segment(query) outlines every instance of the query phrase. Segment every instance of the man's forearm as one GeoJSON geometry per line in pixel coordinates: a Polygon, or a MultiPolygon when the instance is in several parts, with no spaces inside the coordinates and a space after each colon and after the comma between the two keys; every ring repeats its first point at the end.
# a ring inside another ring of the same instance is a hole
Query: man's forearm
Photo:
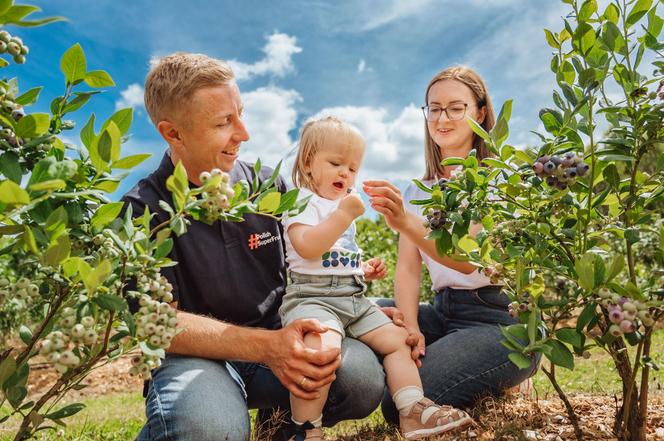
{"type": "Polygon", "coordinates": [[[178,323],[177,327],[178,335],[173,339],[167,352],[176,354],[193,356],[210,359],[233,360],[239,360],[257,362],[265,361],[264,351],[270,347],[270,339],[274,331],[257,328],[243,327],[227,323],[211,318],[181,311],[177,312],[178,323]]]}

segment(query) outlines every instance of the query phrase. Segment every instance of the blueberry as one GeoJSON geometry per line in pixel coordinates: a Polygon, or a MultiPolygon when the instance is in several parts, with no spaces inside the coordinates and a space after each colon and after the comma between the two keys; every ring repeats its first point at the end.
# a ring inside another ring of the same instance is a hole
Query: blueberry
{"type": "Polygon", "coordinates": [[[577,168],[575,167],[570,167],[572,168],[567,168],[565,171],[565,176],[568,178],[575,178],[577,175],[577,168]]]}
{"type": "Polygon", "coordinates": [[[543,172],[544,168],[544,164],[543,164],[540,162],[536,162],[532,167],[534,172],[538,175],[539,175],[543,172]]]}
{"type": "Polygon", "coordinates": [[[548,162],[544,164],[544,172],[549,175],[553,173],[556,168],[556,164],[554,162],[550,161],[548,161],[548,162]]]}
{"type": "Polygon", "coordinates": [[[558,183],[558,179],[557,178],[553,176],[549,176],[546,181],[548,185],[553,187],[554,186],[558,183]]]}
{"type": "Polygon", "coordinates": [[[550,158],[548,155],[542,155],[539,159],[538,157],[538,162],[539,162],[543,164],[549,162],[550,158]]]}
{"type": "Polygon", "coordinates": [[[556,186],[559,190],[563,190],[567,189],[567,184],[564,182],[558,182],[556,186]]]}
{"type": "Polygon", "coordinates": [[[562,163],[562,159],[560,157],[556,156],[552,156],[550,160],[552,162],[557,166],[561,164],[562,163]]]}
{"type": "Polygon", "coordinates": [[[587,164],[583,163],[579,163],[578,165],[577,163],[576,169],[578,176],[583,176],[588,172],[589,168],[589,167],[587,164]]]}

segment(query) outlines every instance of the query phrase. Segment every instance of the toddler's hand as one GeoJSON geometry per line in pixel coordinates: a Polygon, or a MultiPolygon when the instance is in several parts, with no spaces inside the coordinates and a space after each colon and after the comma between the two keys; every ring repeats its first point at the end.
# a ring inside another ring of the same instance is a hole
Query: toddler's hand
{"type": "Polygon", "coordinates": [[[350,216],[354,219],[362,215],[365,211],[365,207],[360,195],[354,191],[344,197],[341,201],[338,208],[350,216]]]}
{"type": "Polygon", "coordinates": [[[364,278],[368,281],[382,279],[387,275],[387,268],[384,262],[378,257],[374,257],[363,263],[364,278]]]}

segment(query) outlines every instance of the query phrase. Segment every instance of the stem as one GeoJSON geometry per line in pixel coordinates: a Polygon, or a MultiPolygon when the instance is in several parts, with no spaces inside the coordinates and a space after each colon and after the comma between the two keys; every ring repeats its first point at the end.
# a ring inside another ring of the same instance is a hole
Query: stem
{"type": "Polygon", "coordinates": [[[56,298],[50,307],[47,315],[34,332],[32,338],[25,349],[20,353],[16,360],[16,364],[20,365],[28,356],[44,330],[56,313],[69,292],[69,287],[65,287],[56,298]]]}
{"type": "Polygon", "coordinates": [[[556,391],[563,402],[567,411],[568,416],[574,428],[575,433],[577,441],[583,441],[583,433],[579,425],[578,419],[574,409],[564,392],[559,385],[555,377],[555,366],[551,363],[551,371],[549,371],[542,365],[542,370],[548,378],[556,391]]]}
{"type": "MultiPolygon", "coordinates": [[[[645,363],[642,368],[639,402],[637,420],[637,424],[641,429],[642,438],[645,438],[647,424],[648,410],[648,392],[649,387],[648,380],[650,367],[645,363]]],[[[648,327],[646,331],[644,338],[645,341],[643,351],[643,357],[649,357],[651,348],[653,327],[648,327]]]]}
{"type": "Polygon", "coordinates": [[[627,391],[623,403],[624,412],[623,415],[623,425],[622,430],[627,438],[629,435],[629,429],[628,425],[631,411],[632,396],[636,382],[636,377],[639,369],[642,350],[643,350],[644,341],[642,340],[637,347],[637,352],[635,358],[634,367],[632,368],[631,375],[627,384],[627,391]]]}

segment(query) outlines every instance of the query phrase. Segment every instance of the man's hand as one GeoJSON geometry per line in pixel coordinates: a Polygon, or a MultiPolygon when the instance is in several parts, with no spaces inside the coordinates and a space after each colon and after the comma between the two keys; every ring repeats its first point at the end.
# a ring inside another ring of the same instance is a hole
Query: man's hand
{"type": "Polygon", "coordinates": [[[329,330],[314,319],[298,320],[283,328],[274,332],[274,340],[271,346],[270,357],[265,361],[279,380],[291,393],[299,398],[312,400],[319,397],[317,390],[335,379],[335,372],[340,364],[340,349],[318,350],[307,347],[304,342],[304,335],[310,332],[322,333],[329,330]]]}
{"type": "Polygon", "coordinates": [[[387,275],[387,268],[384,262],[379,257],[374,257],[363,263],[364,278],[368,281],[382,279],[387,275]]]}
{"type": "Polygon", "coordinates": [[[338,207],[338,209],[345,213],[353,219],[357,218],[363,214],[365,210],[364,204],[360,196],[357,192],[353,191],[353,192],[343,197],[338,207]]]}
{"type": "Polygon", "coordinates": [[[392,320],[395,325],[405,328],[408,332],[408,336],[405,343],[411,347],[411,357],[415,362],[418,368],[422,366],[422,363],[419,356],[425,356],[425,338],[418,328],[405,325],[403,313],[396,307],[380,307],[381,311],[387,315],[392,320]]]}

